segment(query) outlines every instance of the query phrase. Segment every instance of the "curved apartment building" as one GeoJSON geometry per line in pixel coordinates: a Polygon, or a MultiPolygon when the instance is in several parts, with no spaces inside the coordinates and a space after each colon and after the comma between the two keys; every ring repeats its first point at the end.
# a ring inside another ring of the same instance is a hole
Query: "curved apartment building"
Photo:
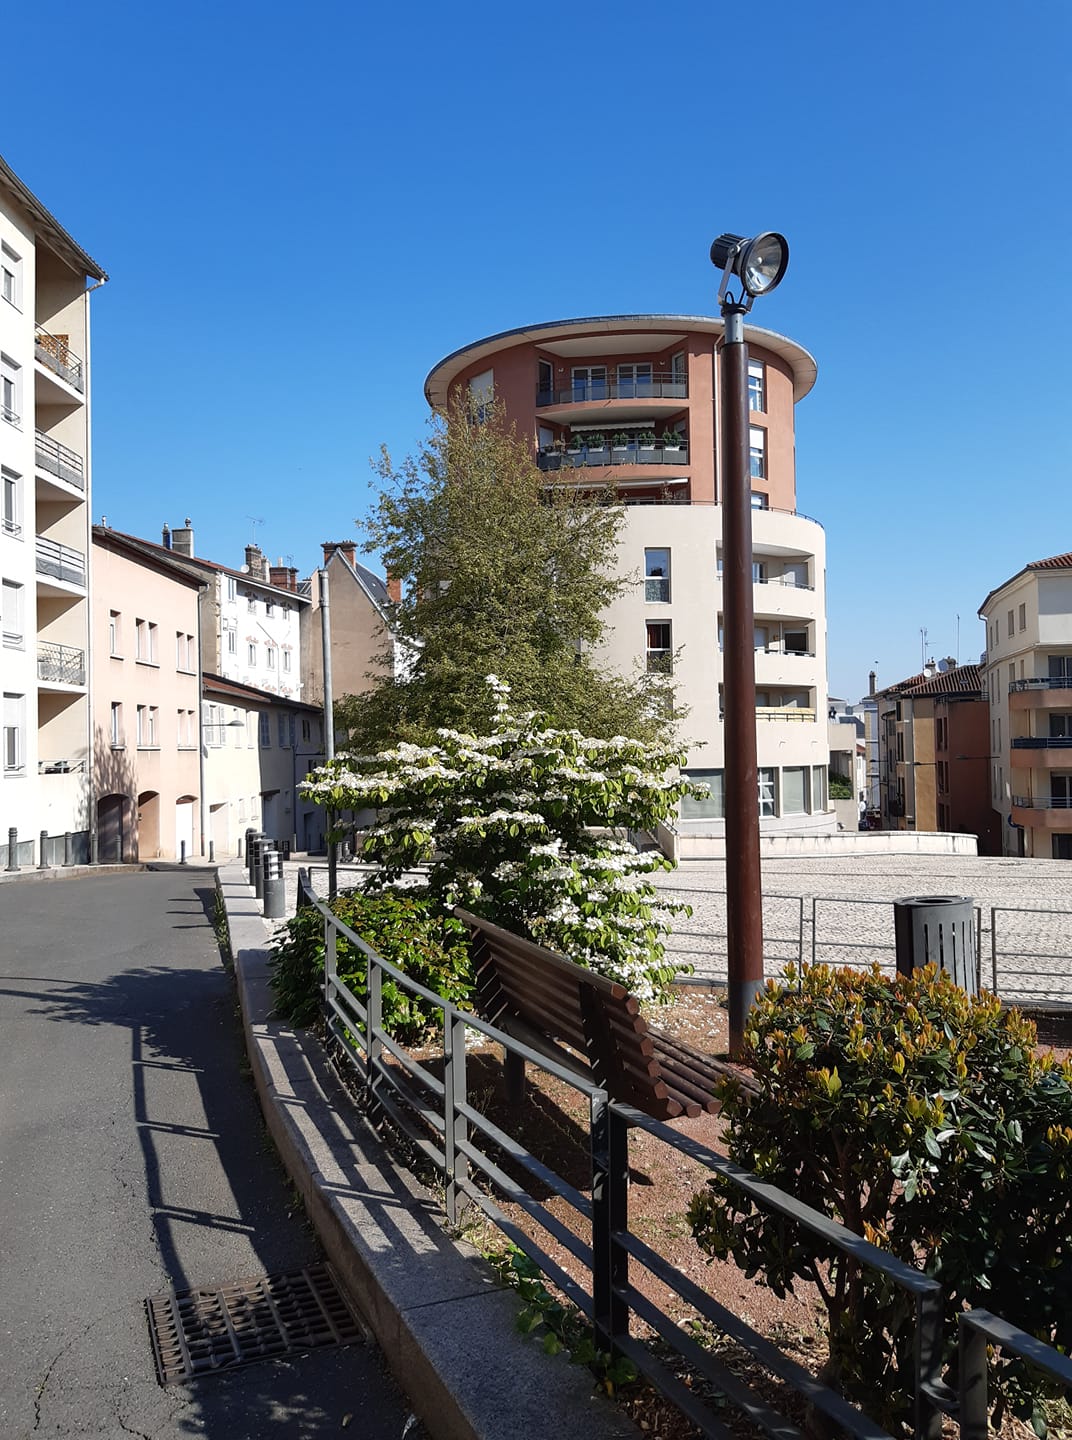
{"type": "MultiPolygon", "coordinates": [[[[463,386],[477,401],[493,393],[521,435],[531,435],[535,460],[551,484],[613,484],[625,508],[618,569],[636,583],[608,611],[607,660],[624,674],[673,666],[689,741],[688,772],[711,786],[709,801],[688,803],[679,820],[683,833],[722,834],[722,779],[727,766],[721,717],[721,466],[717,352],[723,331],[720,318],[667,315],[634,315],[577,319],[530,326],[478,340],[447,356],[430,372],[424,388],[429,403],[439,410],[463,386]]],[[[796,512],[794,406],[813,386],[817,367],[808,352],[786,337],[748,325],[757,723],[761,834],[825,834],[837,828],[827,795],[828,758],[825,633],[825,547],[822,526],[796,512]]]]}

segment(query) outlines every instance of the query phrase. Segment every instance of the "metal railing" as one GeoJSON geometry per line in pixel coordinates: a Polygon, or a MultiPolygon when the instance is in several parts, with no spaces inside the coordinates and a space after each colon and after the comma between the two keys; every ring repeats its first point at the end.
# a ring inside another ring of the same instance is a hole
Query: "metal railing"
{"type": "Polygon", "coordinates": [[[18,538],[22,533],[22,526],[16,521],[4,515],[2,522],[2,532],[6,535],[18,538]]]}
{"type": "Polygon", "coordinates": [[[35,458],[38,468],[47,472],[81,490],[85,490],[84,460],[79,454],[40,431],[35,431],[35,458]]]}
{"type": "Polygon", "coordinates": [[[67,335],[53,335],[37,324],[35,328],[35,357],[48,368],[80,392],[84,392],[84,379],[82,360],[70,350],[67,335]]]}
{"type": "Polygon", "coordinates": [[[566,389],[552,390],[537,388],[536,402],[537,408],[553,405],[564,405],[618,399],[688,399],[687,379],[664,372],[655,372],[650,379],[619,380],[613,379],[575,381],[566,389]]]}
{"type": "Polygon", "coordinates": [[[38,773],[44,775],[82,773],[86,773],[86,762],[85,758],[79,759],[60,758],[49,761],[40,760],[38,764],[38,773]]]}
{"type": "Polygon", "coordinates": [[[1072,689],[1072,675],[1061,677],[1047,677],[1015,680],[1009,683],[1009,693],[1037,690],[1060,689],[1072,689]]]}
{"type": "Polygon", "coordinates": [[[84,587],[86,583],[86,565],[84,553],[44,538],[38,537],[36,543],[36,570],[38,574],[69,583],[84,587]]]}
{"type": "Polygon", "coordinates": [[[999,984],[1005,982],[1005,990],[1028,1000],[1051,999],[1072,1001],[1072,912],[1039,907],[991,906],[990,913],[991,990],[996,994],[1000,993],[999,984]],[[1011,916],[1049,916],[1048,935],[1045,939],[1037,919],[1028,922],[1028,943],[1019,943],[1011,916]],[[1063,946],[1055,949],[1040,948],[1044,943],[1054,947],[1064,940],[1063,946]],[[1037,980],[1049,980],[1048,984],[1036,985],[1037,980]],[[999,916],[1010,917],[999,924],[999,916]]]}
{"type": "MultiPolygon", "coordinates": [[[[753,573],[753,585],[774,585],[807,591],[814,591],[815,587],[813,585],[798,581],[790,577],[781,576],[775,577],[757,576],[753,573]]],[[[785,513],[776,511],[772,513],[785,513]]]]}
{"type": "Polygon", "coordinates": [[[672,1296],[749,1352],[755,1361],[847,1435],[864,1440],[885,1440],[886,1434],[868,1414],[808,1372],[770,1339],[691,1280],[629,1228],[630,1129],[640,1129],[677,1156],[676,1164],[691,1160],[757,1207],[788,1222],[910,1297],[915,1329],[911,1372],[890,1377],[912,1401],[915,1440],[939,1440],[945,1415],[960,1420],[966,1440],[986,1440],[986,1340],[1029,1359],[1065,1385],[1072,1385],[1072,1362],[1055,1350],[982,1310],[960,1316],[959,1397],[943,1382],[944,1292],[937,1281],[688,1136],[611,1098],[606,1090],[415,982],[380,956],[314,895],[306,872],[299,872],[299,905],[316,908],[325,923],[324,998],[330,1032],[362,1082],[374,1119],[388,1120],[442,1176],[448,1220],[456,1224],[466,1202],[485,1214],[592,1323],[598,1346],[627,1359],[705,1435],[726,1440],[723,1405],[727,1401],[773,1440],[800,1440],[800,1432],[741,1376],[700,1344],[688,1320],[646,1294],[636,1282],[638,1269],[655,1278],[672,1296]],[[467,1036],[472,1032],[549,1075],[587,1101],[590,1168],[588,1194],[554,1171],[513,1134],[485,1116],[467,1082],[467,1036]],[[383,1025],[383,989],[386,980],[442,1015],[442,1054],[416,1059],[383,1025]],[[713,1402],[629,1331],[634,1316],[709,1386],[713,1402]],[[364,1003],[337,972],[337,943],[342,936],[364,960],[364,1003]],[[581,1280],[550,1256],[541,1241],[504,1212],[503,1203],[516,1205],[581,1268],[581,1280]],[[529,1193],[528,1176],[548,1198],[547,1203],[529,1193]]]}
{"type": "Polygon", "coordinates": [[[688,447],[684,444],[673,448],[660,445],[644,447],[631,443],[625,446],[583,447],[573,451],[539,451],[536,461],[540,471],[553,471],[566,468],[627,465],[681,466],[688,464],[688,447]]]}
{"type": "Polygon", "coordinates": [[[1021,737],[1012,739],[1010,743],[1012,749],[1049,749],[1072,748],[1072,735],[1062,737],[1021,737]]]}
{"type": "Polygon", "coordinates": [[[1060,810],[1072,808],[1072,796],[1033,797],[1013,796],[1011,803],[1014,808],[1041,810],[1060,810]]]}
{"type": "Polygon", "coordinates": [[[81,686],[86,685],[85,650],[50,642],[38,642],[37,665],[38,680],[81,686]]]}

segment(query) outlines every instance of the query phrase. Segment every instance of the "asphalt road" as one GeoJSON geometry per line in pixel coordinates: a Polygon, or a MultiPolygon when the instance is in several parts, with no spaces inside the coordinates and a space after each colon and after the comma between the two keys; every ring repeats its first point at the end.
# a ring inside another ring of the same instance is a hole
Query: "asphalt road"
{"type": "Polygon", "coordinates": [[[221,962],[212,927],[213,876],[206,871],[178,870],[0,884],[0,1438],[36,1437],[251,1440],[338,1436],[401,1440],[409,1408],[385,1375],[374,1346],[361,1345],[268,1361],[164,1389],[156,1381],[143,1301],[167,1289],[214,1285],[299,1268],[321,1256],[265,1132],[246,1067],[231,977],[221,962]]]}

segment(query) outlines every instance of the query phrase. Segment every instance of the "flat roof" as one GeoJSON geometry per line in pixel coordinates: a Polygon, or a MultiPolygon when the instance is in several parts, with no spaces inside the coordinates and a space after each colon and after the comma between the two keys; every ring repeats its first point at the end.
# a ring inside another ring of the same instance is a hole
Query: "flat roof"
{"type": "MultiPolygon", "coordinates": [[[[444,357],[428,374],[424,388],[426,398],[433,409],[445,409],[451,384],[461,370],[474,363],[524,342],[547,345],[563,340],[569,341],[578,331],[585,331],[596,336],[631,331],[643,333],[644,339],[665,338],[667,344],[677,332],[700,332],[720,336],[724,330],[724,322],[718,317],[668,314],[640,314],[578,318],[537,323],[504,331],[470,343],[444,357]]],[[[818,364],[808,351],[787,337],[760,327],[745,325],[745,338],[785,359],[792,368],[795,401],[802,399],[814,386],[818,364]]]]}

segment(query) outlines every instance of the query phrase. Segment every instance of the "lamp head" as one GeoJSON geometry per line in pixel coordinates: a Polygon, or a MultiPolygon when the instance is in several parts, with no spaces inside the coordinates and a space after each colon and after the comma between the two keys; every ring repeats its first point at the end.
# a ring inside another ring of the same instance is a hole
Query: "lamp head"
{"type": "Polygon", "coordinates": [[[721,234],[711,245],[710,257],[713,264],[724,272],[724,285],[731,273],[739,278],[745,292],[752,298],[768,293],[778,285],[786,272],[788,261],[788,244],[785,237],[775,232],[764,232],[751,239],[730,233],[721,234]]]}

